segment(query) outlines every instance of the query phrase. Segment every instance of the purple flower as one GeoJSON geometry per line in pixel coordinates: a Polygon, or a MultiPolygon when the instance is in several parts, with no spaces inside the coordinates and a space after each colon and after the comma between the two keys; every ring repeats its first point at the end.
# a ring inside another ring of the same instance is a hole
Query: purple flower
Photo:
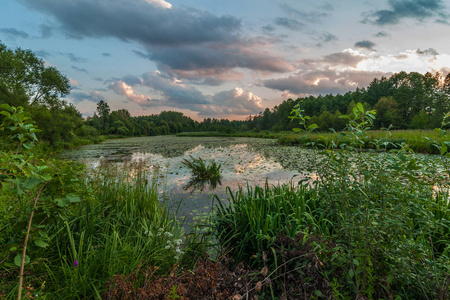
{"type": "Polygon", "coordinates": [[[78,265],[78,260],[75,260],[74,263],[74,267],[77,267],[78,265]]]}

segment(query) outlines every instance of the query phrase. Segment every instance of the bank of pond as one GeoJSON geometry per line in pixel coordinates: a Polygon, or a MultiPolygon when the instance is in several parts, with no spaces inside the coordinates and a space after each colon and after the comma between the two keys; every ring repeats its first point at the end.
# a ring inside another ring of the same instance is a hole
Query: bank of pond
{"type": "MultiPolygon", "coordinates": [[[[22,297],[26,299],[342,299],[447,299],[450,280],[450,248],[449,159],[444,155],[418,155],[401,146],[397,152],[355,151],[349,148],[334,151],[279,145],[280,140],[230,137],[183,137],[166,136],[112,140],[62,153],[54,165],[59,174],[41,190],[28,246],[22,297]],[[207,165],[213,161],[220,166],[221,185],[188,186],[192,172],[182,161],[200,157],[207,165]]],[[[35,199],[39,186],[18,197],[2,197],[0,298],[17,298],[19,263],[24,234],[32,207],[29,201],[35,199]]]]}

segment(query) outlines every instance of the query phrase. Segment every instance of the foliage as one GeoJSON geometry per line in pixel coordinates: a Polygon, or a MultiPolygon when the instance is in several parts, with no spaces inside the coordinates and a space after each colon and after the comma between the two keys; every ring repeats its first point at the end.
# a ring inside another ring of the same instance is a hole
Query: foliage
{"type": "Polygon", "coordinates": [[[71,192],[76,189],[76,180],[71,176],[77,176],[77,169],[69,167],[69,174],[60,174],[61,169],[67,168],[68,163],[60,163],[53,161],[44,162],[35,157],[32,151],[37,140],[36,135],[37,129],[30,117],[26,115],[22,107],[12,107],[3,103],[1,113],[4,117],[0,128],[2,133],[1,138],[0,166],[1,174],[1,192],[0,200],[2,215],[0,222],[1,233],[0,240],[4,246],[1,250],[1,264],[14,270],[15,266],[20,266],[19,276],[18,299],[21,298],[25,264],[32,262],[36,259],[34,255],[41,248],[47,247],[50,238],[48,233],[45,229],[57,219],[64,219],[64,212],[55,208],[64,207],[73,202],[79,202],[80,198],[71,192]],[[59,185],[69,179],[74,180],[62,189],[59,185]],[[34,243],[29,245],[28,240],[34,243]]]}
{"type": "Polygon", "coordinates": [[[13,50],[8,49],[5,45],[0,43],[0,104],[5,104],[16,107],[23,107],[39,128],[41,132],[35,132],[38,139],[44,141],[53,149],[60,149],[70,144],[73,139],[77,137],[77,132],[83,125],[83,120],[80,114],[73,105],[69,104],[64,100],[60,98],[68,95],[70,91],[70,86],[69,79],[54,67],[48,66],[30,50],[17,49],[13,50]]]}
{"type": "MultiPolygon", "coordinates": [[[[449,166],[448,160],[428,156],[422,157],[414,155],[406,144],[397,145],[393,151],[383,153],[359,151],[369,143],[369,131],[375,120],[375,111],[368,111],[359,102],[349,115],[342,117],[349,120],[347,130],[338,135],[339,139],[346,139],[345,143],[335,143],[324,140],[322,146],[327,159],[315,162],[317,167],[311,177],[303,180],[295,192],[286,188],[272,187],[249,189],[247,193],[240,192],[230,195],[230,206],[218,204],[214,232],[220,245],[236,258],[260,267],[267,266],[271,284],[267,285],[275,295],[289,293],[290,297],[331,297],[371,299],[389,298],[430,299],[445,299],[449,289],[450,267],[449,261],[450,225],[449,186],[448,182],[449,166]]],[[[386,147],[384,139],[374,139],[374,148],[380,151],[386,147]]],[[[292,112],[302,121],[304,111],[298,107],[292,112]]],[[[447,143],[436,143],[439,152],[445,154],[447,143]]],[[[439,132],[445,132],[447,114],[439,132]]]]}
{"type": "Polygon", "coordinates": [[[192,177],[186,188],[187,189],[194,185],[200,186],[206,182],[210,184],[210,185],[214,187],[218,184],[221,185],[221,164],[217,164],[213,159],[210,164],[207,165],[201,158],[195,158],[192,156],[190,156],[190,160],[184,159],[181,163],[190,169],[192,174],[192,177]]]}

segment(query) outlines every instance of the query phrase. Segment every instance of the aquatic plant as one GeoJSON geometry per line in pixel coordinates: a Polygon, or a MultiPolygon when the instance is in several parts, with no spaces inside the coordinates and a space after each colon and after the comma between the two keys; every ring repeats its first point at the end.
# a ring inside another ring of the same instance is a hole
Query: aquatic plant
{"type": "Polygon", "coordinates": [[[190,169],[192,174],[192,178],[186,186],[185,189],[187,189],[192,186],[196,186],[201,189],[203,188],[205,183],[209,183],[214,189],[218,184],[221,185],[221,164],[217,164],[213,159],[208,165],[204,162],[202,158],[196,158],[190,155],[190,160],[186,159],[182,160],[182,164],[186,166],[190,169]]]}

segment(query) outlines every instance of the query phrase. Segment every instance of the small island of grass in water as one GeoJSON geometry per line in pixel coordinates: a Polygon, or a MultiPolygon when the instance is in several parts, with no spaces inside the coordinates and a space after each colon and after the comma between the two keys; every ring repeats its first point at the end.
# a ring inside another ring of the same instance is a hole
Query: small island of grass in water
{"type": "Polygon", "coordinates": [[[221,164],[217,164],[214,160],[208,165],[200,158],[196,158],[190,155],[190,160],[186,159],[183,160],[182,164],[186,166],[190,169],[192,174],[192,178],[184,188],[186,190],[192,187],[202,190],[207,182],[214,189],[217,185],[217,184],[221,185],[221,164]]]}

